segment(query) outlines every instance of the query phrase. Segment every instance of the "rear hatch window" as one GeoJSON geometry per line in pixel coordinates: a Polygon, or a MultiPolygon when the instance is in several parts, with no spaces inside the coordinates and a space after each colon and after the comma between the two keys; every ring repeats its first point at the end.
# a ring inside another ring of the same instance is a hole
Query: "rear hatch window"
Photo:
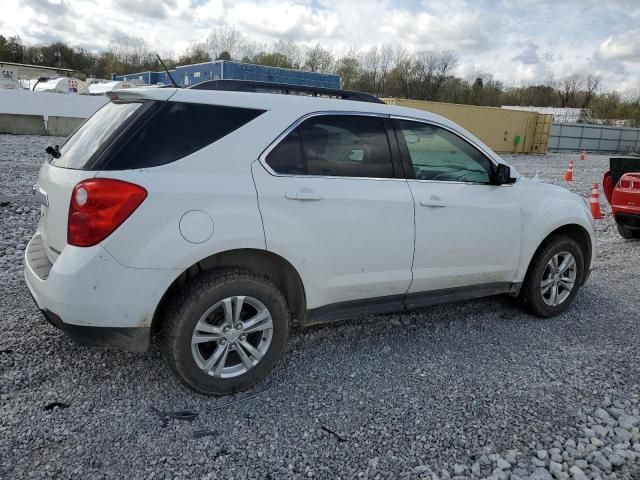
{"type": "Polygon", "coordinates": [[[87,170],[122,170],[152,167],[171,163],[204,148],[243,126],[264,112],[263,110],[194,103],[162,101],[146,101],[142,102],[110,102],[79,127],[60,149],[60,157],[52,159],[51,164],[58,167],[87,170]]]}
{"type": "Polygon", "coordinates": [[[142,103],[120,103],[110,102],[100,109],[74,132],[61,147],[59,151],[59,158],[52,158],[50,163],[54,166],[73,169],[87,169],[98,151],[113,136],[116,131],[126,125],[131,117],[142,107],[142,103]]]}

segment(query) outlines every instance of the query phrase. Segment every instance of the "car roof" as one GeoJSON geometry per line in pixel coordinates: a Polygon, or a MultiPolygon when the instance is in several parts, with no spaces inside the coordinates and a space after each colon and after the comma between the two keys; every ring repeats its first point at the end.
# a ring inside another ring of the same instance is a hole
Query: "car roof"
{"type": "Polygon", "coordinates": [[[395,106],[386,104],[302,95],[287,95],[276,93],[237,92],[229,91],[165,88],[131,88],[129,89],[116,90],[112,93],[121,99],[132,98],[145,98],[149,99],[179,101],[194,103],[208,103],[212,104],[264,110],[289,109],[292,114],[301,115],[318,112],[341,112],[368,113],[399,116],[420,119],[439,123],[453,128],[460,129],[458,125],[442,116],[426,111],[404,107],[395,106]]]}

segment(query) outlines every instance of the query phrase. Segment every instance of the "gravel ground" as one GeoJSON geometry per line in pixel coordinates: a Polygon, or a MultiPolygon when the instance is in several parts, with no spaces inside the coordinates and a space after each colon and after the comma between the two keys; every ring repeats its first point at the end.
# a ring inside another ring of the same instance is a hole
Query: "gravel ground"
{"type": "MultiPolygon", "coordinates": [[[[639,390],[640,332],[640,244],[618,237],[610,215],[598,222],[598,267],[570,310],[559,318],[544,320],[521,313],[507,298],[497,297],[436,307],[404,315],[377,316],[293,333],[285,359],[274,374],[251,391],[229,397],[206,399],[179,386],[163,363],[157,341],[147,355],[79,347],[44,321],[32,302],[22,278],[22,253],[38,222],[31,191],[46,145],[56,140],[45,137],[0,135],[0,474],[0,478],[305,478],[462,478],[529,479],[640,478],[639,390]]],[[[524,175],[539,173],[541,180],[559,184],[571,154],[507,156],[524,175]]],[[[607,157],[588,155],[587,162],[576,161],[575,180],[568,188],[586,196],[607,167],[607,157]]],[[[603,211],[610,213],[603,198],[603,211]]]]}

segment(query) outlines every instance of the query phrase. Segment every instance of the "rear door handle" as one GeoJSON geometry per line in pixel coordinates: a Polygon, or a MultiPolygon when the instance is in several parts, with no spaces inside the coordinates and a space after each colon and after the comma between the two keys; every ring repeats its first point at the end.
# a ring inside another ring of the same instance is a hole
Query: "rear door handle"
{"type": "Polygon", "coordinates": [[[436,196],[430,196],[432,197],[428,200],[421,200],[420,203],[421,206],[434,207],[446,207],[447,205],[446,201],[442,200],[440,197],[436,196]]]}
{"type": "Polygon", "coordinates": [[[290,200],[307,201],[318,201],[323,199],[323,196],[319,194],[314,192],[309,192],[301,191],[299,192],[291,193],[289,192],[285,193],[285,197],[290,200]]]}

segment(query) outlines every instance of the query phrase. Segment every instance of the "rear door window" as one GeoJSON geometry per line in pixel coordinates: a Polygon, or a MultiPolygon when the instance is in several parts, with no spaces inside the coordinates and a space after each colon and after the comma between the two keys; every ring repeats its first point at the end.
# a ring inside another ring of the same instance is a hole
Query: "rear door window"
{"type": "Polygon", "coordinates": [[[394,172],[390,148],[383,119],[375,116],[333,115],[311,117],[303,122],[280,142],[267,156],[266,161],[272,170],[280,174],[297,174],[321,176],[378,178],[394,178],[394,172]]]}
{"type": "Polygon", "coordinates": [[[268,155],[266,159],[267,163],[274,172],[281,174],[305,174],[306,170],[304,162],[299,130],[296,128],[285,137],[268,155]]]}

